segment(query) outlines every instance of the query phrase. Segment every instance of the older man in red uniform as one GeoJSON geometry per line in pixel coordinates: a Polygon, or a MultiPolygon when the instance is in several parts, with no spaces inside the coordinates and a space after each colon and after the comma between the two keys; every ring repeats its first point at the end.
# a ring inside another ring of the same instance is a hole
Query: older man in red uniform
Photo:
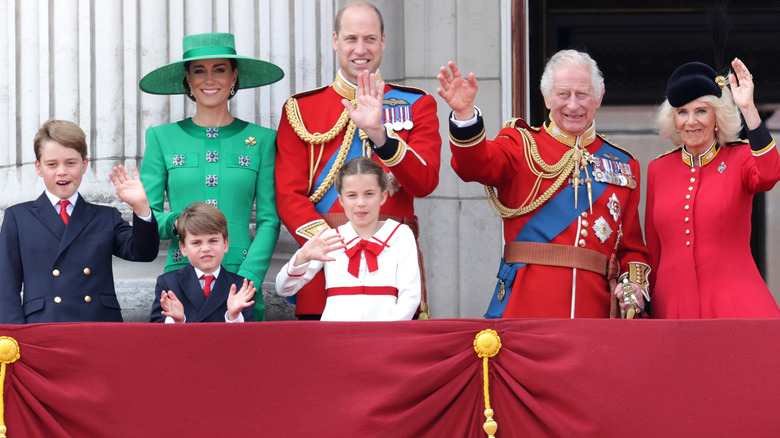
{"type": "MultiPolygon", "coordinates": [[[[323,226],[337,227],[347,221],[332,183],[343,163],[358,156],[372,156],[387,170],[391,183],[390,196],[381,209],[381,214],[407,224],[417,233],[418,228],[414,214],[413,198],[427,196],[437,187],[441,145],[435,99],[421,90],[382,83],[378,70],[385,47],[385,34],[381,15],[374,5],[359,1],[345,5],[337,15],[333,37],[333,47],[338,56],[340,69],[332,85],[295,95],[286,102],[277,135],[276,187],[279,217],[301,246],[323,226]]],[[[318,318],[325,306],[324,277],[320,274],[297,294],[296,315],[305,319],[318,318]]],[[[427,315],[427,303],[421,304],[422,315],[427,315]]]]}
{"type": "Polygon", "coordinates": [[[594,117],[605,93],[603,78],[595,62],[585,53],[568,50],[559,52],[550,59],[541,80],[541,89],[551,118],[541,127],[535,129],[516,119],[508,122],[493,141],[486,140],[483,119],[473,103],[478,87],[473,74],[463,77],[453,62],[441,69],[439,93],[453,109],[450,130],[453,169],[465,181],[476,181],[489,186],[488,194],[496,210],[504,219],[504,254],[498,276],[499,281],[485,317],[605,317],[619,313],[614,303],[619,298],[623,312],[641,312],[647,295],[648,254],[644,244],[637,211],[640,195],[640,165],[628,152],[612,144],[595,132],[594,117]]]}

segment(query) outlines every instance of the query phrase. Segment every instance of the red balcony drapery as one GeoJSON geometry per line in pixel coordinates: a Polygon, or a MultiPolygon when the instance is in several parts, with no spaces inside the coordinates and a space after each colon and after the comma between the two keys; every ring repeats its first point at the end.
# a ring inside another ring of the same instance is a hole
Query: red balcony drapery
{"type": "Polygon", "coordinates": [[[777,354],[780,320],[715,320],[709,321],[529,320],[441,320],[377,323],[274,322],[235,324],[99,324],[83,323],[16,326],[0,325],[0,335],[18,340],[21,358],[8,366],[5,381],[5,421],[9,437],[251,436],[311,437],[483,437],[482,361],[473,350],[474,336],[484,329],[496,330],[504,346],[490,361],[490,401],[498,427],[497,437],[776,436],[775,417],[780,408],[780,359],[777,354]]]}

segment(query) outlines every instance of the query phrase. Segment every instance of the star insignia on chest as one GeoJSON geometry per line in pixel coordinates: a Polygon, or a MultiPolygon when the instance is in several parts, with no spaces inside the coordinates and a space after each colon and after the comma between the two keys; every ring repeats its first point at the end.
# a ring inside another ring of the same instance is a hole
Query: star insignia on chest
{"type": "Polygon", "coordinates": [[[618,222],[621,215],[622,209],[620,202],[617,197],[615,193],[613,193],[608,200],[608,205],[610,213],[614,221],[618,222]]]}
{"type": "Polygon", "coordinates": [[[594,223],[593,229],[596,235],[603,244],[611,235],[613,231],[607,221],[603,217],[599,217],[594,223]]]}

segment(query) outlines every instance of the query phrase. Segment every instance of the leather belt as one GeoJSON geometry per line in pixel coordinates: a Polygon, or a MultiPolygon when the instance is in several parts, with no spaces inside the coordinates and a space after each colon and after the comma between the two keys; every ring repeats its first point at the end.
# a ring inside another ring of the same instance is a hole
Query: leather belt
{"type": "Polygon", "coordinates": [[[584,248],[554,244],[534,242],[508,242],[504,248],[504,262],[509,263],[520,263],[583,269],[603,275],[607,275],[608,263],[608,257],[596,251],[584,248]]]}

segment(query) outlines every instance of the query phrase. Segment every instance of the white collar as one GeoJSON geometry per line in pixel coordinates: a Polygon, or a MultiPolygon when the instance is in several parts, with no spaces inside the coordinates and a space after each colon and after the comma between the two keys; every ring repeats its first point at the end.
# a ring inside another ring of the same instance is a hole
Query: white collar
{"type": "MultiPolygon", "coordinates": [[[[62,199],[54,195],[47,190],[45,190],[45,193],[54,208],[56,206],[62,199]]],[[[79,197],[79,196],[78,192],[75,192],[72,196],[67,199],[71,204],[75,207],[77,201],[79,197]]]]}
{"type": "Polygon", "coordinates": [[[204,275],[212,275],[217,279],[219,275],[221,270],[221,266],[217,267],[215,271],[210,273],[206,273],[193,265],[197,278],[199,279],[204,275]]]}
{"type": "MultiPolygon", "coordinates": [[[[399,224],[397,221],[388,218],[384,222],[380,229],[370,238],[384,244],[388,239],[389,237],[399,224]]],[[[343,238],[348,248],[349,248],[357,244],[360,240],[359,236],[352,226],[351,222],[347,222],[347,223],[338,227],[338,232],[343,238]]]]}

